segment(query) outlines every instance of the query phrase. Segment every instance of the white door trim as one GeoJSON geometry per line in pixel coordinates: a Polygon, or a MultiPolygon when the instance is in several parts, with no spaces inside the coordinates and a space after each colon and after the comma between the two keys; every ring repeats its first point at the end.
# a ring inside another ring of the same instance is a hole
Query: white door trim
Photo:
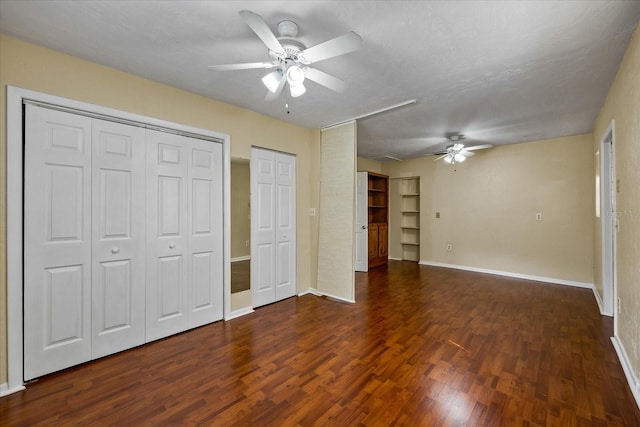
{"type": "Polygon", "coordinates": [[[223,144],[223,187],[224,209],[223,225],[224,229],[224,312],[225,320],[230,313],[230,135],[184,125],[65,98],[7,85],[7,247],[7,330],[8,382],[0,388],[3,395],[9,394],[24,389],[23,372],[23,273],[23,244],[22,240],[23,218],[22,200],[23,184],[23,116],[22,107],[25,100],[45,103],[104,117],[123,120],[135,124],[175,131],[201,137],[205,139],[217,139],[223,144]]]}
{"type": "Polygon", "coordinates": [[[367,205],[368,181],[368,172],[364,171],[360,172],[356,172],[355,218],[354,255],[354,261],[355,271],[368,272],[368,224],[367,219],[368,209],[367,205]]]}
{"type": "Polygon", "coordinates": [[[614,336],[617,336],[616,303],[617,299],[615,259],[617,222],[616,211],[616,185],[615,162],[615,124],[613,119],[601,138],[600,147],[600,186],[601,244],[601,258],[602,274],[601,281],[603,289],[603,315],[614,316],[614,336]]]}

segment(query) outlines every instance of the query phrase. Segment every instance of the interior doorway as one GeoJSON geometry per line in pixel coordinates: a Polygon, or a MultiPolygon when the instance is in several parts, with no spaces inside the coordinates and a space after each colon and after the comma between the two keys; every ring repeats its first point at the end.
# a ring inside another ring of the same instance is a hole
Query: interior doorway
{"type": "Polygon", "coordinates": [[[617,334],[616,314],[615,303],[616,299],[615,268],[615,245],[617,225],[616,208],[615,146],[614,139],[614,126],[613,121],[601,139],[600,150],[600,204],[601,226],[602,279],[603,293],[603,314],[614,317],[614,335],[617,334]]]}

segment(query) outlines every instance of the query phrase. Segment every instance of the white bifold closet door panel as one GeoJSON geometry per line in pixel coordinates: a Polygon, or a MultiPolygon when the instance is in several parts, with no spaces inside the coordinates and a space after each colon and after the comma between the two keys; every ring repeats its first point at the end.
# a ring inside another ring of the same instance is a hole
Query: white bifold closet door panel
{"type": "Polygon", "coordinates": [[[97,358],[145,343],[145,129],[101,120],[93,120],[92,139],[92,216],[93,220],[92,231],[92,358],[97,358]]]}
{"type": "Polygon", "coordinates": [[[223,318],[223,175],[222,144],[69,113],[27,104],[25,108],[24,233],[24,378],[28,380],[223,318]]]}
{"type": "Polygon", "coordinates": [[[90,360],[91,356],[91,124],[91,118],[26,105],[24,201],[24,376],[27,380],[90,360]]]}
{"type": "Polygon", "coordinates": [[[25,379],[33,378],[144,343],[145,330],[144,219],[144,181],[145,149],[143,129],[27,105],[25,173],[25,274],[24,284],[25,346],[25,379]]]}
{"type": "Polygon", "coordinates": [[[296,181],[295,156],[253,147],[251,157],[251,203],[252,209],[251,220],[252,234],[251,269],[253,306],[258,307],[296,295],[296,181]]]}
{"type": "Polygon", "coordinates": [[[208,142],[169,133],[147,130],[147,301],[146,308],[147,342],[221,319],[223,315],[222,298],[223,294],[222,187],[222,144],[208,142]]]}

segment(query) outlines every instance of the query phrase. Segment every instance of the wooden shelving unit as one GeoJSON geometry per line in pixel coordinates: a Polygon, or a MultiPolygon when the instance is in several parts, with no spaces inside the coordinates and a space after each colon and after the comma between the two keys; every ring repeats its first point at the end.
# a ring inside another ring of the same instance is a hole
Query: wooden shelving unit
{"type": "Polygon", "coordinates": [[[371,268],[386,264],[388,261],[388,225],[389,203],[389,180],[388,176],[371,172],[368,172],[368,267],[371,268]]]}
{"type": "Polygon", "coordinates": [[[400,236],[400,242],[402,246],[402,260],[419,261],[420,257],[420,184],[419,177],[412,177],[410,178],[402,178],[400,182],[400,190],[401,204],[400,211],[401,215],[400,236]]]}

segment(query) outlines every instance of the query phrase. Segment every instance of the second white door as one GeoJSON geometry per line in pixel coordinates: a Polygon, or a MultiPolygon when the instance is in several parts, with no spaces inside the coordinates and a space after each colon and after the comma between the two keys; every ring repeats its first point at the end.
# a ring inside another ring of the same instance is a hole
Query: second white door
{"type": "Polygon", "coordinates": [[[146,225],[147,247],[146,340],[150,341],[221,319],[223,315],[222,292],[223,267],[222,210],[222,145],[183,136],[147,130],[147,210],[146,225]]]}
{"type": "Polygon", "coordinates": [[[295,156],[253,147],[251,157],[251,226],[252,230],[251,267],[253,307],[258,307],[296,295],[296,169],[295,156]]]}

